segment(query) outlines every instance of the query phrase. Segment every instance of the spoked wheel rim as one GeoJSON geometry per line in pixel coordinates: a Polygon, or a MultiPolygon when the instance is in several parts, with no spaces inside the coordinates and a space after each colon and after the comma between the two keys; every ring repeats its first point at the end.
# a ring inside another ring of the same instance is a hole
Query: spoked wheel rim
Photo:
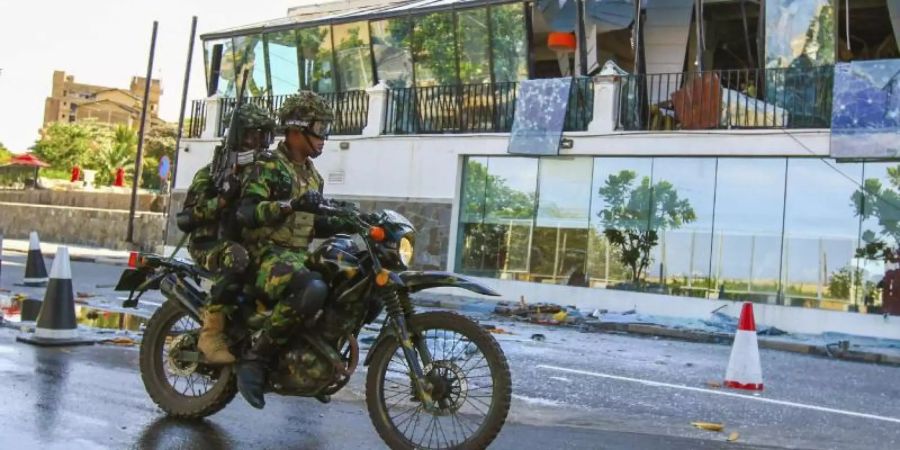
{"type": "Polygon", "coordinates": [[[479,434],[487,422],[495,403],[496,389],[488,360],[483,350],[468,337],[456,330],[434,328],[421,330],[421,336],[431,353],[432,361],[423,368],[429,381],[434,387],[432,391],[433,402],[421,402],[411,383],[408,367],[401,347],[397,347],[383,372],[383,388],[380,393],[388,420],[412,447],[426,449],[445,449],[460,446],[479,434]]]}
{"type": "Polygon", "coordinates": [[[163,373],[164,384],[171,394],[188,399],[200,398],[210,393],[218,383],[226,379],[224,371],[231,370],[230,366],[216,367],[205,365],[195,360],[201,355],[197,346],[201,324],[187,314],[181,314],[174,317],[163,326],[166,331],[162,348],[158,356],[161,360],[160,368],[163,373]],[[196,357],[192,358],[181,358],[184,352],[196,357]]]}

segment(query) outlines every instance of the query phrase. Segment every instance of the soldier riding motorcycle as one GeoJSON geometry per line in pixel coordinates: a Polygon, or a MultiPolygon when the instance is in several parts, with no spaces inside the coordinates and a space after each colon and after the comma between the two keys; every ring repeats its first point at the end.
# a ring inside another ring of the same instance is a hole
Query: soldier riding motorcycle
{"type": "MultiPolygon", "coordinates": [[[[447,312],[417,312],[409,296],[417,292],[438,287],[458,287],[484,295],[499,295],[485,286],[451,273],[410,271],[416,231],[407,218],[389,209],[364,215],[351,206],[325,201],[316,207],[317,213],[339,218],[348,226],[347,233],[330,237],[309,253],[304,265],[328,287],[323,302],[303,318],[289,338],[264,362],[265,391],[288,396],[314,397],[326,403],[331,395],[345,387],[360,362],[359,336],[373,323],[378,332],[362,363],[367,366],[366,401],[371,420],[379,434],[391,448],[483,448],[492,442],[504,424],[510,406],[511,382],[507,359],[493,337],[469,318],[447,312]]],[[[134,268],[124,271],[117,289],[131,292],[125,306],[134,306],[145,291],[159,289],[167,299],[148,321],[141,346],[140,363],[142,378],[150,397],[170,416],[199,419],[213,414],[225,407],[237,394],[235,364],[212,364],[198,348],[204,308],[211,302],[205,287],[215,274],[185,261],[143,253],[134,268]]],[[[254,340],[271,320],[272,305],[251,289],[239,296],[224,331],[232,355],[253,355],[254,340]]]]}

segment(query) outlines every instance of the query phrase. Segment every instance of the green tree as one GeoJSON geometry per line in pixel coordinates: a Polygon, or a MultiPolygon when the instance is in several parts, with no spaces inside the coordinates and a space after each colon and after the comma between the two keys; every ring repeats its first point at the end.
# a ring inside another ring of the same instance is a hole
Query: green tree
{"type": "Polygon", "coordinates": [[[95,181],[98,186],[108,186],[114,182],[117,169],[124,168],[127,173],[133,173],[133,165],[137,151],[137,136],[134,130],[124,125],[120,125],[115,128],[112,138],[107,145],[94,154],[88,163],[87,168],[98,171],[95,181]]]}
{"type": "Polygon", "coordinates": [[[160,179],[157,172],[160,161],[166,155],[169,159],[170,163],[174,162],[177,133],[177,125],[173,124],[168,124],[154,127],[146,134],[144,145],[143,174],[141,182],[141,187],[148,189],[160,189],[160,179]]]}
{"type": "Polygon", "coordinates": [[[75,166],[86,166],[94,156],[110,145],[113,138],[113,131],[109,126],[92,121],[70,122],[54,122],[42,130],[40,139],[36,142],[33,148],[34,154],[57,169],[68,170],[75,166]]]}
{"type": "Polygon", "coordinates": [[[862,232],[862,247],[856,250],[857,256],[872,259],[882,259],[886,261],[896,261],[899,256],[896,246],[900,241],[900,185],[900,165],[887,168],[888,184],[884,185],[881,180],[874,178],[866,179],[861,188],[851,195],[851,205],[856,215],[864,220],[875,218],[880,228],[880,232],[868,229],[862,232]]]}
{"type": "Polygon", "coordinates": [[[597,214],[604,226],[604,235],[611,245],[619,249],[621,262],[630,269],[632,282],[640,283],[644,273],[650,262],[650,251],[657,245],[659,232],[668,229],[676,229],[687,223],[693,222],[697,217],[688,199],[680,198],[675,188],[669,181],[661,180],[652,185],[649,177],[643,177],[639,182],[634,171],[624,170],[616,174],[610,175],[598,192],[606,207],[597,214]]]}
{"type": "Polygon", "coordinates": [[[12,158],[12,153],[4,146],[2,142],[0,142],[0,164],[4,164],[12,158]]]}
{"type": "Polygon", "coordinates": [[[509,187],[505,179],[496,175],[489,174],[486,166],[475,160],[471,160],[467,162],[463,196],[465,216],[470,217],[481,217],[482,214],[504,219],[514,219],[529,218],[534,215],[535,207],[535,198],[533,193],[525,193],[509,187]]]}

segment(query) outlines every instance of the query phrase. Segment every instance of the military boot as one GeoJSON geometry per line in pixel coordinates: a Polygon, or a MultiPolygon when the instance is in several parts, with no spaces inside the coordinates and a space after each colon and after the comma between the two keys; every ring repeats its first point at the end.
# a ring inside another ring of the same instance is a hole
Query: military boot
{"type": "Polygon", "coordinates": [[[207,363],[219,365],[235,363],[236,359],[230,352],[223,333],[225,325],[225,315],[222,311],[212,312],[204,309],[202,321],[203,323],[200,333],[198,344],[198,349],[204,354],[207,363]]]}
{"type": "Polygon", "coordinates": [[[238,367],[237,382],[239,392],[250,405],[261,410],[265,406],[264,391],[267,371],[267,367],[277,347],[275,343],[269,336],[267,332],[263,331],[252,347],[244,354],[238,367]]]}

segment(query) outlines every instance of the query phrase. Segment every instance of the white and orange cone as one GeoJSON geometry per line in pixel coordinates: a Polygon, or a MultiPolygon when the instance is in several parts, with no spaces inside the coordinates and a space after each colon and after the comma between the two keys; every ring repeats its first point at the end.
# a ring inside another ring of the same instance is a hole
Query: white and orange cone
{"type": "Polygon", "coordinates": [[[754,316],[752,304],[748,302],[743,305],[724,382],[725,387],[748,390],[759,391],[763,390],[762,374],[754,316]]]}

